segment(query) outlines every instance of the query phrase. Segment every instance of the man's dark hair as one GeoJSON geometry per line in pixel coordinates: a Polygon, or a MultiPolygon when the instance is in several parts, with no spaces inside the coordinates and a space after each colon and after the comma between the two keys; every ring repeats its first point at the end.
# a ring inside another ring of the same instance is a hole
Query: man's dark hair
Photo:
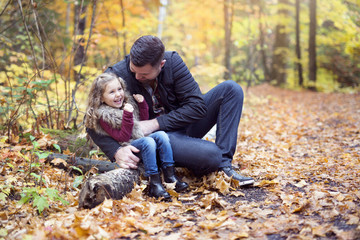
{"type": "Polygon", "coordinates": [[[163,60],[165,48],[161,40],[155,36],[150,35],[146,35],[141,37],[136,40],[131,48],[130,53],[130,59],[132,63],[133,64],[138,67],[142,67],[148,64],[149,64],[153,67],[158,65],[163,60]]]}

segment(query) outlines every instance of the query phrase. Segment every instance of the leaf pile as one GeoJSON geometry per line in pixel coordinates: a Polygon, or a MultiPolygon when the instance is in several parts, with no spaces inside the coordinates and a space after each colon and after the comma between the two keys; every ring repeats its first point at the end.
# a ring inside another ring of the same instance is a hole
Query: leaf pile
{"type": "Polygon", "coordinates": [[[40,215],[28,204],[17,206],[17,193],[25,183],[22,174],[17,169],[26,168],[25,160],[17,154],[16,149],[11,151],[3,144],[0,154],[16,167],[12,168],[5,164],[1,164],[1,186],[12,184],[11,192],[6,199],[1,201],[1,220],[0,237],[11,239],[21,239],[29,237],[36,239],[238,239],[246,238],[253,239],[360,239],[360,155],[360,95],[329,94],[283,90],[265,85],[250,88],[246,95],[243,117],[240,124],[237,150],[233,162],[242,174],[250,176],[257,180],[254,187],[238,188],[236,182],[220,173],[215,173],[200,179],[194,177],[184,169],[178,169],[191,187],[190,192],[179,194],[169,190],[173,198],[172,202],[163,202],[152,199],[143,194],[146,183],[138,184],[133,191],[122,200],[107,200],[96,208],[89,210],[77,209],[77,198],[79,190],[70,186],[74,178],[60,170],[45,164],[43,172],[48,187],[53,187],[64,193],[64,197],[70,204],[66,206],[59,203],[50,203],[50,207],[40,215]]]}

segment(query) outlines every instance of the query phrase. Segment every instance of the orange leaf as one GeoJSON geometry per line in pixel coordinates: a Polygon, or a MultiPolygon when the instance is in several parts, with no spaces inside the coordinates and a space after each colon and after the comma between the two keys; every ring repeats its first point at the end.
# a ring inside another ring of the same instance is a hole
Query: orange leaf
{"type": "Polygon", "coordinates": [[[56,158],[54,159],[50,162],[57,166],[57,165],[64,164],[62,165],[67,166],[67,162],[63,159],[59,158],[56,158]]]}
{"type": "Polygon", "coordinates": [[[73,153],[67,148],[67,149],[63,151],[64,154],[69,155],[73,153]]]}

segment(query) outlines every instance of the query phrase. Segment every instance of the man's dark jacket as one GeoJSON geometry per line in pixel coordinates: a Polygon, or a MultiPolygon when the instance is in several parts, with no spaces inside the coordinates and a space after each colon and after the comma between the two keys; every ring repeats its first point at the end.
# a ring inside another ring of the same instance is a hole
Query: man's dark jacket
{"type": "MultiPolygon", "coordinates": [[[[190,124],[204,117],[207,110],[198,85],[195,81],[187,67],[179,55],[175,52],[165,52],[164,58],[166,61],[158,77],[158,88],[160,97],[160,101],[165,109],[165,114],[158,117],[157,118],[161,130],[168,131],[172,131],[186,128],[190,124]]],[[[135,79],[135,74],[131,72],[129,67],[130,59],[128,54],[125,59],[108,68],[105,72],[112,72],[124,79],[127,84],[127,89],[132,94],[142,94],[149,105],[149,115],[151,119],[156,117],[153,111],[153,103],[150,95],[138,80],[135,79]]],[[[108,157],[111,161],[115,161],[114,156],[120,146],[119,143],[110,137],[96,134],[92,129],[87,130],[93,140],[102,150],[108,157]]]]}

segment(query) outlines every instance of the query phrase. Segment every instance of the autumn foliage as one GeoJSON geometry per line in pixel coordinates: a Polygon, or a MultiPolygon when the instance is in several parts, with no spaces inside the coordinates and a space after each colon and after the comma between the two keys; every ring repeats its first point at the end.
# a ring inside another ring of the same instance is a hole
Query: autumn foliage
{"type": "MultiPolygon", "coordinates": [[[[10,145],[1,140],[0,184],[2,196],[0,201],[1,219],[0,237],[7,239],[88,239],[281,239],[360,239],[360,139],[359,135],[360,117],[360,94],[328,94],[305,91],[297,92],[261,85],[247,90],[243,115],[239,128],[238,144],[234,162],[242,174],[256,178],[256,183],[253,187],[239,188],[234,181],[219,173],[214,173],[199,179],[184,169],[178,169],[184,179],[191,186],[188,192],[181,194],[171,191],[173,202],[163,202],[152,199],[142,193],[146,185],[144,181],[122,200],[107,200],[97,207],[90,210],[78,209],[78,197],[80,186],[74,185],[74,180],[79,175],[53,166],[45,161],[31,170],[44,180],[39,182],[33,175],[28,176],[30,166],[29,161],[33,145],[28,141],[22,141],[15,145],[10,145]],[[58,195],[69,204],[47,197],[49,206],[40,213],[32,201],[22,204],[18,204],[25,187],[36,187],[41,196],[45,196],[46,189],[54,189],[58,191],[58,195]]],[[[38,133],[35,140],[41,143],[37,150],[53,149],[54,140],[49,136],[38,133]]],[[[88,178],[94,172],[83,174],[88,178]]],[[[37,162],[39,158],[34,158],[32,162],[37,162]]]]}
{"type": "MultiPolygon", "coordinates": [[[[360,84],[360,46],[359,35],[360,4],[358,0],[310,0],[306,1],[292,0],[206,0],[188,0],[176,1],[160,0],[103,1],[91,0],[75,0],[59,1],[40,0],[22,1],[2,0],[0,7],[0,131],[11,131],[16,137],[22,128],[27,129],[34,125],[52,129],[79,128],[85,112],[88,89],[93,79],[108,67],[123,59],[129,52],[133,42],[140,36],[149,34],[159,36],[166,46],[166,50],[178,52],[203,90],[207,91],[225,79],[231,79],[243,85],[253,85],[265,82],[288,88],[308,88],[329,92],[358,92],[360,84]],[[316,18],[309,19],[309,14],[316,10],[316,18]],[[315,30],[311,36],[309,40],[309,29],[315,30]],[[316,73],[317,79],[310,78],[316,73]],[[317,2],[316,8],[311,4],[317,2]]],[[[10,141],[13,135],[8,134],[10,141]]]]}

